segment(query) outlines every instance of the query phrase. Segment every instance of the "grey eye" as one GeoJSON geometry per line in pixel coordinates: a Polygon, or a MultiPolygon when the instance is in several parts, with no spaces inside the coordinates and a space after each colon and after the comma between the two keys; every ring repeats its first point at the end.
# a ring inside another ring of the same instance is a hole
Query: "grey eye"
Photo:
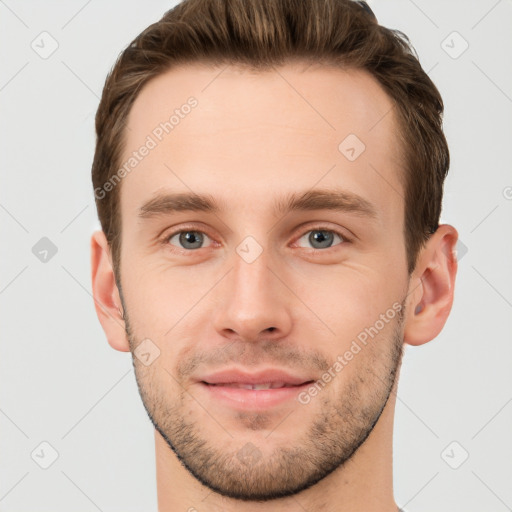
{"type": "Polygon", "coordinates": [[[205,238],[209,238],[205,234],[199,231],[189,230],[184,230],[177,233],[169,237],[169,241],[173,246],[172,240],[177,237],[178,237],[179,248],[190,249],[196,249],[201,248],[205,238]]]}
{"type": "Polygon", "coordinates": [[[314,249],[323,249],[331,247],[336,236],[341,241],[345,241],[340,235],[335,232],[330,230],[319,229],[315,229],[309,231],[302,236],[299,240],[306,238],[308,243],[312,245],[314,249]]]}

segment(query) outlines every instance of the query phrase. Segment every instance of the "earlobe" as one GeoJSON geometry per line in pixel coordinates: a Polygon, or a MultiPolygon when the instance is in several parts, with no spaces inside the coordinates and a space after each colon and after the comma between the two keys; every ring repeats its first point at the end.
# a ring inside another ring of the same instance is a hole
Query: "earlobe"
{"type": "Polygon", "coordinates": [[[91,238],[91,254],[92,288],[95,308],[99,320],[105,333],[109,343],[114,349],[125,352],[130,351],[129,343],[126,334],[124,318],[119,291],[115,279],[110,256],[110,249],[103,231],[96,231],[91,238]]]}
{"type": "Polygon", "coordinates": [[[420,253],[416,267],[410,280],[404,335],[404,342],[413,345],[420,345],[432,340],[440,333],[446,322],[452,307],[457,266],[455,247],[458,237],[457,231],[451,225],[440,225],[420,253]]]}

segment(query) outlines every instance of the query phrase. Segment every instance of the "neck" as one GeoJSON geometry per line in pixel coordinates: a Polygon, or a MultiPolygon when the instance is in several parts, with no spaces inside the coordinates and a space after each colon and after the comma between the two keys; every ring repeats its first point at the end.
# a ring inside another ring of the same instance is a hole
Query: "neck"
{"type": "Polygon", "coordinates": [[[365,512],[369,510],[379,512],[397,512],[398,508],[393,498],[392,437],[397,380],[379,420],[368,437],[347,463],[313,486],[295,495],[266,502],[247,502],[224,497],[204,486],[193,477],[179,461],[160,434],[155,430],[156,467],[158,502],[158,512],[173,512],[177,511],[190,512],[262,512],[266,511],[279,512],[288,512],[300,510],[321,510],[327,512],[365,512]]]}

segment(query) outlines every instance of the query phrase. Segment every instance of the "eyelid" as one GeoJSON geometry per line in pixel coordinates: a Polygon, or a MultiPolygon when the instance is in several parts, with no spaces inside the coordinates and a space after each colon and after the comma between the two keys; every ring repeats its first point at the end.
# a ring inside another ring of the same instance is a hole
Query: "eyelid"
{"type": "Polygon", "coordinates": [[[301,238],[311,231],[325,231],[333,233],[338,235],[343,241],[343,242],[324,249],[319,249],[309,248],[319,252],[324,252],[335,247],[339,246],[344,244],[353,242],[352,236],[348,236],[345,232],[347,230],[342,230],[338,228],[334,228],[327,225],[323,223],[321,223],[311,226],[312,225],[303,226],[299,229],[301,234],[297,237],[295,237],[296,242],[294,244],[301,238]]]}
{"type": "MultiPolygon", "coordinates": [[[[300,233],[294,237],[295,243],[301,238],[311,231],[324,231],[331,232],[338,235],[343,241],[343,242],[324,249],[309,248],[319,252],[325,252],[328,250],[338,246],[353,242],[353,237],[346,234],[345,231],[338,228],[334,228],[329,226],[324,223],[318,223],[320,224],[302,226],[295,231],[300,233]]],[[[198,232],[206,235],[215,244],[216,242],[214,237],[204,228],[191,224],[189,225],[181,225],[177,228],[163,235],[160,240],[163,245],[171,245],[169,242],[174,236],[183,232],[190,231],[198,232]]],[[[176,246],[172,246],[177,252],[188,253],[196,252],[200,249],[187,250],[176,246]]],[[[208,249],[212,245],[200,248],[203,249],[208,249]]]]}
{"type": "Polygon", "coordinates": [[[199,249],[192,250],[181,248],[177,246],[170,244],[170,239],[179,234],[183,232],[197,232],[205,235],[213,242],[210,246],[206,247],[201,247],[201,249],[207,249],[211,247],[215,242],[214,237],[209,234],[208,230],[203,227],[199,227],[193,224],[189,225],[181,225],[177,228],[169,232],[167,232],[159,238],[160,242],[164,245],[171,245],[176,252],[187,253],[197,252],[199,249]]]}

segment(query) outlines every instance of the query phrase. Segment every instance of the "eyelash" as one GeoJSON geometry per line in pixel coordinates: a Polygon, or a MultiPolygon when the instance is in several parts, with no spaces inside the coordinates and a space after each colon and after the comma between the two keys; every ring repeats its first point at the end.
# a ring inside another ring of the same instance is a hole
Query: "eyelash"
{"type": "MultiPolygon", "coordinates": [[[[339,236],[343,241],[335,245],[322,249],[308,248],[310,253],[314,253],[315,254],[327,251],[341,245],[352,242],[352,239],[348,237],[342,232],[320,225],[309,228],[296,239],[298,240],[302,239],[307,234],[313,231],[323,231],[328,233],[332,233],[339,236]]],[[[185,249],[174,246],[169,241],[175,236],[185,232],[195,232],[207,235],[213,242],[213,237],[203,230],[197,229],[193,226],[185,226],[180,229],[169,234],[166,234],[161,241],[163,245],[171,246],[173,252],[182,253],[190,253],[198,251],[199,249],[203,249],[203,247],[196,249],[185,249]]]]}

